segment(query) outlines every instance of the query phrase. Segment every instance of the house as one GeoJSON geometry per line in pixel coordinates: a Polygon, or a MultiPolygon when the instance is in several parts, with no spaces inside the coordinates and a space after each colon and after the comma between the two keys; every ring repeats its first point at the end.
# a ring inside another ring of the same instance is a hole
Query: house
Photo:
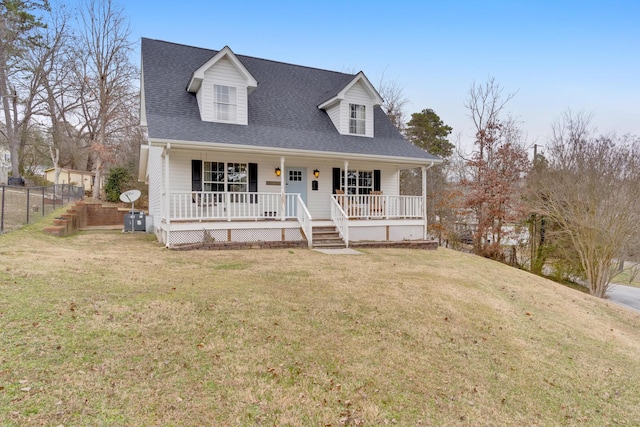
{"type": "Polygon", "coordinates": [[[237,55],[227,46],[218,51],[142,38],[141,124],[147,127],[148,145],[141,146],[139,179],[149,184],[149,226],[167,247],[198,243],[252,242],[286,246],[295,244],[316,247],[338,244],[343,247],[365,242],[420,241],[427,239],[426,206],[426,178],[422,184],[422,196],[401,196],[399,190],[399,176],[402,169],[421,167],[423,171],[442,160],[406,142],[379,106],[384,102],[364,73],[349,74],[237,55]]]}
{"type": "MultiPolygon", "coordinates": [[[[95,173],[91,172],[64,168],[60,168],[60,173],[58,181],[58,184],[70,184],[83,187],[85,191],[92,191],[95,183],[95,173]]],[[[55,183],[55,168],[49,168],[44,170],[46,180],[52,183],[55,183]]]]}

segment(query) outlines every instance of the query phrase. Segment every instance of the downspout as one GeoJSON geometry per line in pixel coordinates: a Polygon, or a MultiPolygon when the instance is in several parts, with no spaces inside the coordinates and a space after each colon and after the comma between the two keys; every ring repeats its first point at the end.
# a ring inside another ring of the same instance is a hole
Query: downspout
{"type": "Polygon", "coordinates": [[[427,240],[428,234],[428,226],[427,203],[427,170],[434,166],[436,164],[432,161],[429,166],[422,166],[422,198],[424,221],[425,225],[424,226],[423,236],[423,240],[427,240]]]}

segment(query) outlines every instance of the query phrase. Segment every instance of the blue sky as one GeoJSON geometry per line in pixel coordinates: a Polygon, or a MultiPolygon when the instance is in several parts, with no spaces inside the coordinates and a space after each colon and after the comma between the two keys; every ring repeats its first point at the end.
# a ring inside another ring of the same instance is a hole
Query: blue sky
{"type": "Polygon", "coordinates": [[[397,81],[410,101],[406,108],[407,115],[431,107],[468,145],[473,135],[472,124],[464,105],[472,82],[483,83],[492,75],[507,92],[518,92],[505,109],[522,123],[530,143],[546,144],[552,120],[568,108],[592,113],[599,132],[633,133],[640,136],[640,0],[561,1],[534,0],[526,1],[346,1],[250,1],[240,0],[200,1],[137,0],[120,2],[129,18],[133,38],[145,37],[214,49],[228,45],[235,53],[331,70],[352,72],[363,71],[375,85],[383,77],[397,81]]]}

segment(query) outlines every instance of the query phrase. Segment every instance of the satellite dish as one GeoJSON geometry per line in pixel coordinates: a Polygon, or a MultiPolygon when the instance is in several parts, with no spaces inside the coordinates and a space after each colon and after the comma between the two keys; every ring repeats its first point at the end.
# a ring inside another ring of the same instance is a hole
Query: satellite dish
{"type": "Polygon", "coordinates": [[[120,195],[120,199],[122,202],[129,203],[134,203],[141,196],[141,192],[136,189],[132,189],[134,190],[129,190],[125,192],[120,195]]]}

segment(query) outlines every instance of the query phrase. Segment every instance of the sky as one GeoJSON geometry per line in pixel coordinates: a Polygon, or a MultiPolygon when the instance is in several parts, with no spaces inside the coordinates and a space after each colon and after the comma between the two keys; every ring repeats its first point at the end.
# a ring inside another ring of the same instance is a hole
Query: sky
{"type": "Polygon", "coordinates": [[[405,108],[407,115],[430,107],[453,129],[452,141],[459,139],[464,147],[471,147],[474,130],[465,103],[472,83],[483,84],[493,76],[507,94],[515,94],[504,110],[520,122],[529,146],[537,144],[543,147],[549,137],[552,122],[568,109],[592,114],[592,123],[599,133],[640,134],[640,0],[593,0],[431,1],[324,0],[320,1],[176,0],[113,0],[124,8],[139,57],[140,38],[145,37],[218,50],[227,45],[237,54],[344,72],[363,71],[375,86],[382,79],[396,82],[409,100],[405,108]]]}

